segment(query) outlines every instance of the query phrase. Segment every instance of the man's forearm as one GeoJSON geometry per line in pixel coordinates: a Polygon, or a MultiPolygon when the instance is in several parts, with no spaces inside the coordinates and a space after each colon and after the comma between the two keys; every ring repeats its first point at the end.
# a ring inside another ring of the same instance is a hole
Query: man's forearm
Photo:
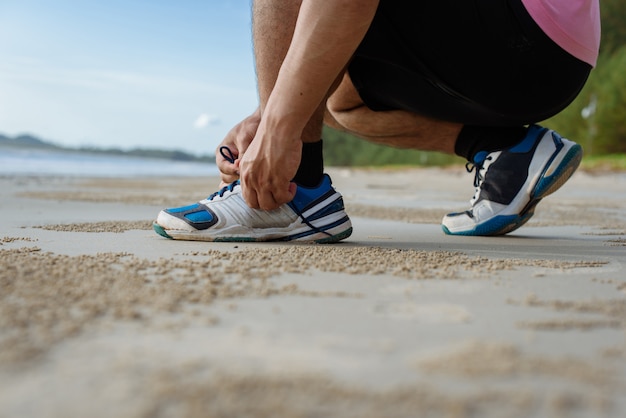
{"type": "MultiPolygon", "coordinates": [[[[282,32],[290,32],[297,14],[293,36],[284,45],[285,37],[278,37],[276,46],[264,39],[256,39],[260,25],[255,29],[255,42],[260,41],[266,48],[257,61],[257,73],[259,78],[261,119],[255,136],[239,164],[243,198],[250,207],[271,210],[293,199],[297,186],[292,181],[297,172],[302,156],[302,142],[314,139],[312,125],[321,130],[322,121],[321,106],[328,95],[330,87],[343,70],[367,31],[376,11],[378,0],[304,0],[299,8],[280,9],[282,2],[276,1],[273,19],[257,20],[259,24],[277,24],[276,15],[282,13],[293,20],[286,22],[282,32]],[[286,55],[281,63],[281,53],[288,44],[286,55]]],[[[262,5],[270,7],[269,0],[265,0],[262,5]]],[[[262,17],[260,13],[255,17],[262,17]]]]}
{"type": "Polygon", "coordinates": [[[327,95],[331,86],[348,62],[367,31],[377,8],[378,0],[336,0],[332,1],[304,0],[301,7],[293,37],[284,61],[280,69],[276,83],[263,110],[263,116],[270,128],[288,133],[301,132],[309,119],[327,95]]]}

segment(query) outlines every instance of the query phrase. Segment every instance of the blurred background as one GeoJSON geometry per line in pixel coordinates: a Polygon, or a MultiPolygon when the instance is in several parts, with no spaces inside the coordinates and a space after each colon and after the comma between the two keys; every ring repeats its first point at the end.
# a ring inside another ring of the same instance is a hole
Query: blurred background
{"type": "MultiPolygon", "coordinates": [[[[22,166],[38,155],[35,151],[78,149],[102,154],[162,158],[177,161],[211,161],[216,147],[231,127],[254,110],[257,100],[252,54],[250,1],[246,0],[185,0],[177,2],[138,0],[129,1],[59,0],[0,0],[0,174],[11,166],[22,166]]],[[[603,36],[600,60],[587,85],[578,98],[569,108],[545,124],[582,144],[588,156],[606,156],[626,153],[626,43],[626,3],[622,0],[602,0],[603,36]]],[[[325,161],[330,165],[433,165],[461,163],[459,159],[439,154],[401,151],[365,143],[345,134],[325,130],[325,161]]],[[[40,161],[34,167],[46,165],[40,161]]]]}
{"type": "Polygon", "coordinates": [[[256,96],[250,29],[250,3],[245,0],[186,0],[178,2],[138,0],[83,1],[65,0],[0,0],[0,133],[9,136],[30,134],[58,144],[71,146],[146,147],[181,150],[193,153],[212,152],[228,129],[255,108],[256,96]]]}

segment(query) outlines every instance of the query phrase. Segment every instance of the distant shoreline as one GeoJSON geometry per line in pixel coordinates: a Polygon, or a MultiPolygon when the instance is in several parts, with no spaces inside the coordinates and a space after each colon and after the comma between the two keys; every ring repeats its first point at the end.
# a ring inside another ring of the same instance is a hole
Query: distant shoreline
{"type": "Polygon", "coordinates": [[[27,176],[62,177],[103,177],[107,178],[132,177],[192,177],[199,176],[203,177],[217,175],[218,171],[214,161],[180,160],[152,157],[148,155],[113,154],[109,153],[71,150],[54,148],[0,146],[0,177],[27,176]]]}
{"type": "MultiPolygon", "coordinates": [[[[0,151],[4,148],[31,150],[39,150],[63,152],[67,153],[86,154],[109,156],[121,156],[181,162],[202,162],[215,163],[215,154],[196,155],[183,151],[146,148],[134,148],[127,150],[119,148],[102,148],[90,146],[70,147],[58,145],[31,135],[19,135],[11,138],[0,133],[0,151]]],[[[581,165],[581,169],[592,172],[626,172],[626,154],[610,154],[608,155],[593,155],[584,157],[581,165]]],[[[408,167],[421,167],[425,165],[418,163],[412,164],[408,163],[388,164],[346,164],[330,162],[329,166],[342,167],[372,167],[384,168],[395,167],[400,169],[408,167]]],[[[436,166],[455,165],[449,160],[442,160],[440,164],[430,164],[436,166]]]]}
{"type": "Polygon", "coordinates": [[[41,139],[31,135],[19,135],[14,137],[10,137],[0,134],[0,148],[43,150],[70,153],[93,154],[111,156],[121,156],[156,159],[160,159],[172,161],[191,162],[215,162],[215,155],[206,155],[198,156],[184,151],[176,150],[168,150],[148,148],[134,148],[127,150],[115,147],[109,148],[102,148],[89,146],[77,147],[70,147],[58,145],[41,139]]]}

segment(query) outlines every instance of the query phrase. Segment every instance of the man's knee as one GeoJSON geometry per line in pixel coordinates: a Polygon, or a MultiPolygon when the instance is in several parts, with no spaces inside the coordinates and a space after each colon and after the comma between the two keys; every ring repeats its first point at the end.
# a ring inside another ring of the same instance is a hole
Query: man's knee
{"type": "Polygon", "coordinates": [[[334,113],[339,113],[353,109],[364,105],[364,103],[355,87],[354,86],[347,71],[345,71],[343,75],[337,83],[327,101],[327,106],[330,111],[334,113]]]}
{"type": "Polygon", "coordinates": [[[336,129],[362,135],[363,131],[361,124],[359,122],[360,116],[359,114],[364,105],[355,107],[353,106],[347,106],[343,103],[329,100],[327,102],[326,111],[324,117],[324,123],[329,126],[336,129]]]}
{"type": "Polygon", "coordinates": [[[324,124],[332,128],[342,131],[346,131],[350,130],[345,126],[346,123],[343,116],[341,112],[336,112],[327,107],[324,116],[324,124]]]}
{"type": "Polygon", "coordinates": [[[358,109],[362,108],[366,105],[360,97],[349,76],[347,70],[334,90],[327,100],[326,105],[325,123],[333,128],[350,131],[356,131],[357,126],[354,126],[356,120],[354,116],[358,109]]]}

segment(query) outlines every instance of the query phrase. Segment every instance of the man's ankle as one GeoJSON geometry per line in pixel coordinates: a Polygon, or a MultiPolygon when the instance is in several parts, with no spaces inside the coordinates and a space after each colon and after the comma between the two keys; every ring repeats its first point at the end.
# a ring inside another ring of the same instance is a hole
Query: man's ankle
{"type": "Polygon", "coordinates": [[[465,125],[460,132],[455,144],[455,154],[465,158],[469,161],[473,161],[475,155],[480,151],[491,152],[506,149],[511,147],[523,140],[527,133],[528,128],[524,126],[502,127],[490,127],[465,125]]]}
{"type": "Polygon", "coordinates": [[[322,139],[318,141],[310,143],[303,143],[301,161],[297,172],[293,180],[296,184],[308,187],[316,187],[320,182],[324,172],[322,139]]]}

